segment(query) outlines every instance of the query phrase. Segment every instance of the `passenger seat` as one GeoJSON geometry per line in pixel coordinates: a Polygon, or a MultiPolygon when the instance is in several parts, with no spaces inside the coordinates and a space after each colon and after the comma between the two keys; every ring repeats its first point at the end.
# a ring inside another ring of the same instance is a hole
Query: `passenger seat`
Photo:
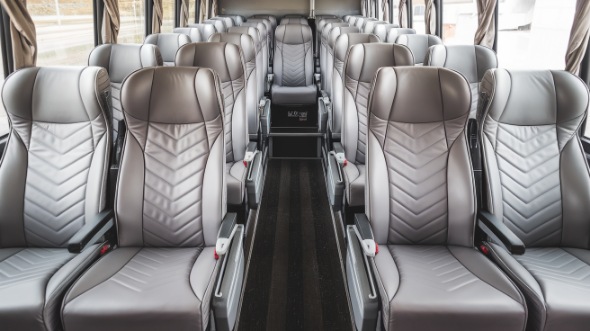
{"type": "Polygon", "coordinates": [[[228,17],[232,19],[233,23],[233,27],[237,27],[242,25],[246,20],[244,16],[239,15],[225,14],[220,14],[222,15],[218,15],[218,17],[228,17]]]}
{"type": "MultiPolygon", "coordinates": [[[[319,20],[316,20],[315,51],[316,58],[317,57],[322,56],[320,55],[322,45],[321,44],[321,36],[323,29],[327,23],[339,23],[343,22],[341,19],[332,17],[327,17],[329,18],[323,18],[319,20]]],[[[320,66],[321,68],[321,63],[320,66]]]]}
{"type": "Polygon", "coordinates": [[[442,41],[439,37],[434,35],[420,34],[405,34],[398,37],[395,42],[406,46],[411,50],[415,61],[415,65],[422,66],[425,60],[427,54],[430,47],[436,45],[442,45],[442,41]]]}
{"type": "Polygon", "coordinates": [[[373,34],[374,34],[378,36],[382,42],[387,42],[387,37],[390,30],[395,28],[399,28],[397,24],[379,24],[375,26],[374,25],[373,34]]]}
{"type": "Polygon", "coordinates": [[[403,35],[412,34],[416,34],[416,30],[409,28],[402,28],[396,27],[398,28],[392,28],[388,30],[387,31],[387,36],[385,40],[385,42],[392,43],[396,43],[398,39],[399,36],[403,35]]]}
{"type": "Polygon", "coordinates": [[[227,27],[224,21],[224,20],[219,19],[217,20],[213,19],[209,19],[204,21],[203,22],[203,23],[208,24],[210,24],[214,26],[217,33],[223,33],[227,32],[227,27]]]}
{"type": "Polygon", "coordinates": [[[201,41],[206,41],[213,34],[217,32],[214,25],[212,24],[203,23],[201,24],[189,24],[190,29],[191,28],[195,28],[199,29],[201,37],[201,41]]]}
{"type": "Polygon", "coordinates": [[[191,42],[199,42],[203,41],[202,38],[201,33],[199,29],[194,27],[186,27],[182,28],[175,28],[173,29],[173,33],[179,33],[187,35],[190,38],[191,42]]]}
{"type": "Polygon", "coordinates": [[[241,26],[239,27],[232,27],[229,31],[229,33],[237,33],[250,35],[252,38],[255,46],[256,54],[256,78],[257,82],[256,85],[257,99],[262,100],[264,96],[267,73],[268,66],[265,66],[265,63],[269,60],[266,58],[267,54],[266,50],[263,46],[260,33],[257,28],[246,26],[241,26]]]}
{"type": "Polygon", "coordinates": [[[349,27],[349,23],[336,23],[328,22],[324,27],[321,34],[320,62],[321,88],[322,90],[326,91],[330,83],[328,83],[329,77],[332,76],[328,73],[330,66],[331,59],[329,59],[329,49],[328,40],[331,32],[333,28],[340,27],[349,27]]]}
{"type": "Polygon", "coordinates": [[[176,53],[180,47],[191,42],[190,36],[180,33],[159,33],[157,34],[152,34],[147,36],[143,44],[149,44],[157,46],[159,48],[162,58],[164,66],[174,66],[174,64],[176,53]]]}
{"type": "Polygon", "coordinates": [[[293,24],[297,24],[308,25],[308,22],[306,18],[300,17],[285,17],[280,20],[280,25],[293,24]]]}
{"type": "Polygon", "coordinates": [[[264,79],[266,83],[266,79],[267,80],[266,76],[269,72],[270,64],[269,65],[270,59],[270,55],[271,51],[269,48],[271,44],[267,31],[267,26],[262,22],[254,22],[248,21],[243,23],[241,27],[251,27],[257,29],[260,35],[261,47],[264,55],[262,59],[263,61],[264,79]]]}

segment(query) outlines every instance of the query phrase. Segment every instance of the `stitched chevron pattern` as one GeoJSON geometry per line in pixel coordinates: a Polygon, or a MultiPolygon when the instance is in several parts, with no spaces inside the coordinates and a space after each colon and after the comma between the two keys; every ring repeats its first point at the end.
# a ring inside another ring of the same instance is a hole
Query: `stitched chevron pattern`
{"type": "Polygon", "coordinates": [[[446,244],[447,232],[447,177],[446,173],[448,152],[443,122],[418,124],[400,123],[389,121],[384,150],[389,173],[390,187],[390,226],[388,239],[390,243],[401,244],[446,244]]]}
{"type": "Polygon", "coordinates": [[[52,248],[48,249],[42,248],[30,248],[24,249],[4,260],[0,262],[0,297],[3,289],[27,283],[30,284],[35,282],[44,283],[60,268],[71,259],[75,255],[70,253],[65,249],[58,249],[52,248]]]}
{"type": "Polygon", "coordinates": [[[225,110],[224,111],[225,117],[224,122],[225,120],[225,135],[226,157],[227,162],[234,161],[233,151],[232,136],[232,130],[233,112],[235,103],[239,93],[241,93],[244,88],[245,83],[243,75],[240,78],[225,82],[222,82],[221,84],[224,101],[225,110]]]}
{"type": "Polygon", "coordinates": [[[309,52],[311,43],[297,44],[290,45],[292,44],[277,43],[277,46],[282,55],[282,79],[281,86],[306,86],[306,75],[305,60],[308,52],[309,52]]]}
{"type": "Polygon", "coordinates": [[[368,110],[367,112],[369,96],[371,88],[371,82],[362,82],[352,79],[348,76],[346,76],[346,87],[352,95],[355,101],[356,110],[358,115],[358,140],[355,163],[365,164],[367,130],[368,122],[368,110]]]}
{"type": "Polygon", "coordinates": [[[116,136],[118,129],[118,123],[123,120],[123,116],[121,100],[121,90],[122,84],[116,83],[111,82],[111,99],[112,121],[113,125],[112,126],[116,136]]]}
{"type": "Polygon", "coordinates": [[[560,158],[555,125],[535,126],[529,127],[504,124],[498,124],[496,150],[498,166],[502,185],[504,220],[508,227],[520,237],[527,246],[544,245],[559,245],[561,241],[562,219],[561,193],[559,167],[560,158]]]}
{"type": "Polygon", "coordinates": [[[92,126],[91,122],[65,124],[33,122],[32,129],[25,194],[24,213],[24,221],[27,243],[32,246],[55,247],[62,247],[66,245],[68,240],[85,224],[85,199],[88,174],[94,150],[92,126]]]}
{"type": "Polygon", "coordinates": [[[168,247],[173,246],[200,246],[204,242],[202,230],[202,188],[204,171],[208,155],[208,146],[206,129],[204,123],[192,124],[163,124],[149,123],[148,136],[145,152],[145,184],[143,218],[143,230],[144,244],[148,246],[168,247]]]}
{"type": "Polygon", "coordinates": [[[513,255],[517,260],[526,267],[529,272],[537,279],[543,288],[566,285],[576,288],[576,290],[582,291],[581,295],[590,295],[590,266],[577,258],[565,250],[560,248],[529,248],[524,255],[513,255]]]}
{"type": "Polygon", "coordinates": [[[144,293],[164,287],[168,287],[172,290],[177,289],[189,289],[188,278],[195,261],[201,252],[203,248],[177,249],[156,249],[144,248],[135,255],[122,269],[103,284],[106,285],[115,283],[120,290],[126,292],[144,293]],[[180,286],[177,284],[186,284],[186,286],[180,286]]]}

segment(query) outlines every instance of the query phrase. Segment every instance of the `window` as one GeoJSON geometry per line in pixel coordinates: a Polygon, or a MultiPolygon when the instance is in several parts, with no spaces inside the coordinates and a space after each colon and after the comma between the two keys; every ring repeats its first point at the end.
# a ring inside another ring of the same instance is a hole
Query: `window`
{"type": "Polygon", "coordinates": [[[420,34],[424,34],[425,32],[425,1],[423,0],[414,0],[412,1],[413,9],[412,26],[416,31],[416,33],[420,34]]]}
{"type": "Polygon", "coordinates": [[[196,1],[198,0],[190,0],[189,3],[189,19],[188,23],[191,24],[197,23],[196,22],[196,1]]]}
{"type": "Polygon", "coordinates": [[[162,23],[161,32],[166,33],[172,32],[174,27],[175,13],[175,1],[173,0],[163,0],[163,19],[162,23]]]}
{"type": "Polygon", "coordinates": [[[143,43],[145,31],[145,17],[144,0],[119,0],[119,6],[121,22],[120,32],[118,38],[118,43],[143,43]]]}
{"type": "Polygon", "coordinates": [[[565,58],[569,36],[575,11],[576,0],[499,0],[498,50],[499,66],[514,69],[565,69],[565,58]]]}
{"type": "Polygon", "coordinates": [[[466,45],[473,44],[475,35],[478,25],[478,17],[477,6],[473,0],[445,0],[443,3],[443,40],[445,44],[451,45],[455,44],[466,45]]]}
{"type": "Polygon", "coordinates": [[[392,14],[391,21],[393,24],[397,24],[401,27],[401,23],[399,21],[399,1],[397,0],[391,0],[390,3],[391,6],[393,6],[392,10],[392,14]]]}
{"type": "Polygon", "coordinates": [[[93,0],[31,0],[26,2],[28,10],[36,26],[38,49],[37,65],[42,66],[65,65],[87,65],[89,52],[94,48],[93,0]]]}

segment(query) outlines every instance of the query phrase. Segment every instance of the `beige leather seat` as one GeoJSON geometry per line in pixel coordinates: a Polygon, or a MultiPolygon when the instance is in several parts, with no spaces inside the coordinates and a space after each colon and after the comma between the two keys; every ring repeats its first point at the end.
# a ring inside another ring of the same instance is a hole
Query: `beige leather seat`
{"type": "Polygon", "coordinates": [[[200,24],[189,24],[190,29],[191,28],[196,28],[200,31],[201,39],[200,41],[207,41],[211,35],[217,32],[215,26],[212,24],[202,23],[200,24]]]}
{"type": "Polygon", "coordinates": [[[152,34],[147,36],[143,44],[149,44],[157,46],[159,48],[162,58],[164,66],[174,66],[174,64],[176,53],[180,47],[186,44],[192,42],[189,36],[185,34],[179,33],[160,33],[156,34],[152,34]]]}
{"type": "Polygon", "coordinates": [[[195,27],[188,27],[182,28],[178,27],[173,29],[173,33],[179,33],[187,35],[190,38],[191,42],[199,42],[203,41],[201,33],[199,29],[195,27]]]}

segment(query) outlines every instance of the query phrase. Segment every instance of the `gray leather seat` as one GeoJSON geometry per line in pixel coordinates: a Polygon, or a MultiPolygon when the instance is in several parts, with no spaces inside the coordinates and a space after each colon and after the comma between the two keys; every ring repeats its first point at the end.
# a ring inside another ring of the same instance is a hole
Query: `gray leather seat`
{"type": "Polygon", "coordinates": [[[459,72],[468,80],[472,94],[472,103],[471,107],[470,118],[475,118],[479,99],[479,90],[480,82],[488,69],[497,68],[498,64],[496,53],[491,49],[477,45],[453,45],[449,46],[441,45],[437,45],[430,47],[423,65],[432,66],[445,67],[459,72]]]}
{"type": "Polygon", "coordinates": [[[225,21],[221,19],[214,19],[213,18],[203,21],[203,23],[208,24],[210,24],[214,26],[217,33],[223,33],[227,32],[227,27],[225,21]]]}
{"type": "Polygon", "coordinates": [[[341,34],[355,33],[359,32],[358,28],[354,27],[338,27],[338,26],[331,29],[326,41],[327,56],[326,57],[325,80],[325,84],[324,91],[326,92],[330,99],[332,99],[332,82],[334,63],[334,47],[337,39],[341,34]]]}
{"type": "Polygon", "coordinates": [[[341,19],[333,17],[325,17],[327,18],[322,18],[318,20],[316,18],[315,45],[315,53],[316,57],[320,56],[321,42],[321,36],[324,26],[328,23],[339,23],[343,22],[341,19]]]}
{"type": "Polygon", "coordinates": [[[306,18],[302,17],[285,17],[280,20],[280,24],[278,25],[293,24],[299,24],[308,25],[308,22],[306,18]]]}
{"type": "Polygon", "coordinates": [[[399,28],[397,24],[380,24],[375,26],[373,30],[373,34],[377,35],[380,39],[381,41],[385,42],[387,41],[387,37],[390,30],[395,28],[399,28]]]}
{"type": "Polygon", "coordinates": [[[324,27],[321,34],[320,62],[320,74],[322,79],[321,82],[321,90],[327,91],[330,84],[328,81],[331,76],[328,72],[330,69],[330,64],[331,60],[329,58],[329,43],[328,39],[333,28],[340,27],[349,27],[349,23],[336,23],[328,22],[324,27]]]}
{"type": "MultiPolygon", "coordinates": [[[[365,184],[365,165],[367,128],[368,120],[368,102],[374,77],[379,68],[391,66],[413,66],[413,60],[410,50],[402,45],[379,43],[366,43],[352,46],[349,51],[344,64],[343,77],[344,90],[343,95],[342,131],[341,140],[348,165],[343,168],[345,185],[345,195],[347,203],[351,206],[363,206],[365,202],[364,190],[365,184]]],[[[337,42],[336,52],[341,54],[340,45],[346,44],[337,42]]],[[[350,39],[354,35],[348,35],[350,39]]]]}
{"type": "Polygon", "coordinates": [[[174,66],[174,64],[176,53],[180,47],[186,44],[192,42],[189,36],[185,34],[179,33],[160,33],[156,34],[152,34],[147,36],[143,44],[148,44],[155,45],[159,48],[162,58],[164,66],[174,66]]]}
{"type": "Polygon", "coordinates": [[[154,45],[104,44],[97,47],[90,52],[88,64],[91,66],[98,66],[106,69],[110,78],[110,87],[112,126],[115,140],[118,134],[119,126],[124,124],[121,103],[121,86],[125,78],[133,72],[145,67],[162,66],[163,64],[162,58],[158,47],[154,45]]]}
{"type": "Polygon", "coordinates": [[[359,30],[355,26],[348,28],[341,28],[343,33],[337,38],[332,47],[334,59],[332,78],[332,93],[331,97],[332,107],[332,112],[328,114],[328,126],[333,139],[340,140],[341,136],[342,117],[343,109],[343,99],[345,86],[344,83],[344,63],[349,50],[353,45],[365,43],[378,43],[379,39],[374,35],[370,34],[352,33],[344,33],[347,29],[354,30],[359,30]]]}
{"type": "Polygon", "coordinates": [[[249,34],[233,33],[226,33],[222,34],[216,34],[211,37],[209,42],[224,42],[236,45],[240,48],[245,67],[246,82],[245,86],[246,96],[246,111],[248,120],[248,128],[249,138],[254,141],[257,137],[260,124],[260,118],[258,110],[258,106],[261,99],[259,96],[258,89],[259,82],[257,77],[256,56],[256,47],[253,39],[249,34]]]}
{"type": "Polygon", "coordinates": [[[207,41],[211,35],[217,32],[214,25],[212,24],[202,23],[200,24],[189,24],[189,27],[199,29],[201,37],[201,41],[207,41]]]}
{"type": "Polygon", "coordinates": [[[174,28],[173,31],[175,33],[179,33],[187,35],[190,38],[191,42],[199,42],[203,41],[200,30],[198,28],[194,27],[186,27],[182,28],[178,27],[180,28],[174,28]]]}
{"type": "Polygon", "coordinates": [[[272,94],[272,103],[281,105],[290,104],[313,104],[316,102],[317,92],[313,79],[314,66],[313,65],[313,54],[312,47],[313,37],[311,29],[308,25],[295,24],[279,25],[276,31],[274,67],[274,80],[271,92],[272,94]]]}
{"type": "Polygon", "coordinates": [[[501,270],[474,248],[474,234],[476,206],[474,182],[465,130],[470,108],[470,92],[468,84],[460,74],[444,68],[420,67],[383,68],[377,74],[369,109],[370,118],[367,136],[367,201],[366,212],[379,252],[374,258],[374,269],[381,298],[383,322],[386,330],[454,331],[458,330],[511,331],[524,331],[527,313],[524,298],[519,290],[501,270]]]}
{"type": "Polygon", "coordinates": [[[271,44],[268,37],[267,29],[265,24],[261,22],[252,22],[248,21],[243,23],[241,27],[249,27],[257,29],[260,35],[261,47],[262,53],[264,56],[262,57],[264,77],[263,78],[266,83],[266,76],[269,72],[270,52],[269,48],[271,44]]]}
{"type": "Polygon", "coordinates": [[[360,18],[364,16],[360,15],[356,14],[358,15],[349,15],[345,21],[349,23],[351,26],[355,26],[356,28],[356,21],[360,18]]]}
{"type": "Polygon", "coordinates": [[[273,25],[273,24],[269,18],[251,18],[247,21],[253,23],[261,23],[265,25],[267,36],[267,46],[269,53],[269,65],[270,65],[274,55],[274,41],[275,35],[274,33],[276,29],[276,25],[273,25]]]}
{"type": "Polygon", "coordinates": [[[124,146],[115,204],[118,238],[118,248],[105,255],[80,277],[64,298],[62,313],[65,330],[72,331],[117,330],[205,330],[209,324],[210,304],[217,267],[214,251],[220,223],[226,213],[222,184],[224,180],[224,135],[221,94],[215,73],[208,68],[145,68],[131,75],[123,84],[122,101],[129,132],[124,146]]]}
{"type": "Polygon", "coordinates": [[[376,20],[372,20],[366,22],[362,32],[365,33],[370,33],[370,34],[374,33],[375,27],[378,25],[389,24],[389,22],[382,21],[376,20]]]}
{"type": "Polygon", "coordinates": [[[210,20],[219,20],[223,22],[225,27],[225,33],[230,28],[234,26],[233,19],[232,19],[229,17],[223,17],[218,16],[210,18],[210,20]]]}
{"type": "Polygon", "coordinates": [[[278,23],[276,17],[272,15],[264,14],[257,14],[252,16],[251,17],[251,18],[256,19],[266,19],[270,22],[272,30],[274,31],[278,25],[278,23]]]}
{"type": "Polygon", "coordinates": [[[226,164],[227,202],[232,205],[241,205],[244,200],[245,192],[245,184],[247,169],[243,162],[249,140],[248,135],[248,116],[246,110],[246,78],[245,67],[239,46],[230,43],[220,42],[210,42],[206,43],[196,43],[188,44],[181,48],[177,54],[176,65],[181,66],[195,66],[213,69],[219,77],[223,96],[225,137],[226,164]]]}
{"type": "Polygon", "coordinates": [[[394,27],[396,28],[391,28],[387,30],[387,36],[385,40],[386,42],[391,43],[396,43],[399,36],[409,34],[416,34],[416,30],[409,28],[404,28],[394,27]]]}
{"type": "Polygon", "coordinates": [[[487,189],[485,208],[527,245],[523,255],[511,255],[500,243],[486,243],[492,256],[521,289],[527,299],[529,314],[527,330],[552,331],[586,330],[590,324],[590,252],[590,177],[585,153],[580,142],[579,132],[588,110],[589,97],[587,87],[579,78],[564,71],[524,71],[493,69],[487,72],[482,81],[482,93],[489,101],[481,100],[480,133],[484,165],[484,178],[487,189]]]}
{"type": "Polygon", "coordinates": [[[357,20],[355,24],[356,27],[359,28],[360,31],[364,31],[365,27],[368,22],[370,22],[379,21],[375,18],[368,18],[364,17],[362,18],[357,20]]]}
{"type": "Polygon", "coordinates": [[[238,27],[234,27],[230,28],[229,33],[236,33],[247,34],[251,36],[253,40],[255,46],[256,56],[256,75],[257,83],[256,85],[257,99],[260,100],[264,97],[266,78],[268,66],[265,66],[266,61],[268,61],[266,50],[263,47],[260,34],[257,28],[245,26],[238,27]]]}
{"type": "Polygon", "coordinates": [[[110,125],[107,116],[106,94],[109,88],[108,74],[103,68],[91,67],[35,68],[21,69],[7,78],[2,91],[4,106],[11,123],[11,130],[0,168],[0,323],[2,330],[52,331],[61,330],[60,307],[64,293],[85,268],[98,257],[102,245],[92,243],[78,254],[68,252],[68,242],[96,218],[105,206],[106,179],[111,145],[110,125]]]}
{"type": "Polygon", "coordinates": [[[442,41],[439,37],[435,35],[409,34],[404,34],[399,36],[396,40],[396,44],[401,44],[406,46],[412,51],[415,61],[415,65],[419,66],[424,64],[425,59],[427,54],[430,47],[436,45],[442,45],[442,41]]]}
{"type": "Polygon", "coordinates": [[[233,23],[233,27],[242,26],[240,25],[246,21],[245,17],[241,15],[225,14],[220,14],[222,15],[218,15],[218,17],[228,17],[232,19],[233,23]]]}

